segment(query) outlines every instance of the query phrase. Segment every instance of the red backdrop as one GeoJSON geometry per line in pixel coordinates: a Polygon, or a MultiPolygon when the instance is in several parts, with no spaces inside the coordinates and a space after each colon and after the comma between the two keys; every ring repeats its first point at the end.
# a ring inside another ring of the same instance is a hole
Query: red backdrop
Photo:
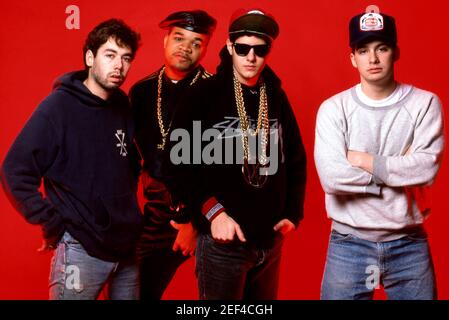
{"type": "MultiPolygon", "coordinates": [[[[271,12],[280,24],[281,32],[270,57],[269,63],[283,80],[284,87],[294,108],[302,133],[308,156],[308,181],[304,220],[298,231],[288,236],[284,251],[279,298],[284,299],[317,299],[325,260],[330,223],[326,217],[323,192],[319,183],[313,160],[314,127],[317,109],[324,99],[355,84],[359,77],[350,64],[347,34],[347,24],[350,18],[371,4],[374,0],[316,0],[312,1],[260,0],[251,1],[223,0],[109,1],[40,1],[1,1],[2,23],[0,31],[2,78],[0,90],[1,103],[0,116],[1,125],[0,160],[4,157],[13,140],[39,102],[49,93],[54,79],[62,73],[82,68],[82,46],[87,33],[99,22],[112,17],[122,18],[142,33],[143,43],[124,86],[126,92],[133,83],[152,72],[162,64],[163,55],[162,48],[163,31],[157,28],[157,23],[173,11],[202,8],[218,19],[218,25],[203,65],[213,72],[218,62],[218,51],[224,44],[229,18],[236,8],[256,6],[271,12]],[[73,4],[80,7],[80,30],[68,30],[65,25],[66,7],[73,4]]],[[[447,13],[449,4],[446,0],[412,1],[399,0],[395,1],[377,0],[376,4],[384,11],[397,18],[401,57],[396,66],[397,79],[437,93],[445,105],[449,105],[449,97],[447,77],[449,73],[449,50],[447,13]]],[[[39,228],[30,225],[11,207],[4,194],[0,191],[0,299],[46,299],[50,254],[40,255],[36,251],[41,242],[39,228]]],[[[449,217],[443,182],[448,179],[448,157],[445,157],[442,168],[433,189],[433,211],[427,224],[437,274],[439,298],[449,299],[449,259],[447,254],[449,217]]],[[[197,293],[193,270],[194,264],[192,258],[177,274],[164,297],[168,299],[196,299],[197,293]]]]}

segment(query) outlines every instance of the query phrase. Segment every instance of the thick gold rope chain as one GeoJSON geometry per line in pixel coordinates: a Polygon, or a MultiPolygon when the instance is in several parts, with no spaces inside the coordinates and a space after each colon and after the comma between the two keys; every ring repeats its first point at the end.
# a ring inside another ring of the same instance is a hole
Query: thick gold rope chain
{"type": "Polygon", "coordinates": [[[259,105],[257,125],[256,131],[254,133],[250,133],[250,123],[246,112],[242,90],[242,87],[234,71],[234,78],[233,76],[235,97],[242,133],[242,140],[244,156],[244,161],[248,163],[250,160],[251,155],[248,143],[248,135],[256,136],[260,133],[262,138],[261,141],[261,149],[257,158],[258,162],[263,166],[268,164],[267,151],[269,128],[268,109],[268,105],[266,91],[266,86],[263,80],[260,81],[260,90],[259,105]]]}

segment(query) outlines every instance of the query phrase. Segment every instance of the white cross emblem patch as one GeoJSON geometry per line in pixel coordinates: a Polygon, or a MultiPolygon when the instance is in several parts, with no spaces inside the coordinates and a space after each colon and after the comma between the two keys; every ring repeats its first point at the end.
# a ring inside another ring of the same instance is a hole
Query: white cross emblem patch
{"type": "Polygon", "coordinates": [[[117,130],[117,131],[115,134],[115,135],[119,141],[120,142],[115,145],[120,148],[120,155],[122,156],[126,156],[128,152],[127,153],[126,147],[127,145],[125,141],[125,132],[122,131],[124,130],[117,130]]]}

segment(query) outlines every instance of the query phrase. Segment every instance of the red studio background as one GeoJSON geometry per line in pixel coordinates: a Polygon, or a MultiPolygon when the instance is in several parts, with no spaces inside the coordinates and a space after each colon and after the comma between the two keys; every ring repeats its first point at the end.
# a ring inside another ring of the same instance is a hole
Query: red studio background
{"type": "MultiPolygon", "coordinates": [[[[215,71],[219,50],[224,44],[230,16],[238,8],[260,7],[272,13],[280,24],[281,33],[273,48],[269,63],[281,78],[297,117],[308,154],[308,180],[304,219],[299,229],[288,236],[284,248],[279,295],[279,299],[318,299],[331,222],[326,217],[323,192],[319,183],[313,159],[314,130],[317,110],[323,100],[357,83],[359,79],[349,60],[347,25],[350,18],[374,3],[384,12],[396,17],[401,51],[401,57],[396,66],[397,80],[437,93],[445,107],[449,106],[449,94],[447,76],[449,72],[449,50],[447,14],[449,10],[449,2],[442,0],[415,1],[359,0],[316,0],[312,1],[262,0],[247,1],[227,0],[198,0],[80,1],[46,0],[1,1],[2,26],[0,30],[2,82],[0,88],[1,109],[0,161],[4,158],[9,147],[37,105],[50,91],[54,79],[65,72],[83,68],[82,47],[87,34],[97,23],[112,17],[119,17],[141,32],[143,42],[124,86],[126,92],[133,83],[156,70],[163,62],[162,40],[165,33],[157,27],[158,22],[174,11],[202,8],[218,19],[217,29],[212,39],[203,65],[211,71],[215,71]],[[80,11],[80,29],[66,29],[66,8],[70,5],[77,5],[80,11]]],[[[51,254],[38,254],[36,250],[41,245],[41,230],[28,224],[11,206],[4,193],[0,191],[0,299],[48,299],[47,284],[51,254]]],[[[449,159],[446,154],[438,177],[433,187],[433,211],[426,223],[437,275],[439,299],[449,299],[449,219],[444,182],[449,179],[449,159]]],[[[178,272],[164,296],[165,299],[197,299],[194,259],[190,259],[178,272]]],[[[384,294],[379,290],[377,297],[384,298],[384,294]]]]}

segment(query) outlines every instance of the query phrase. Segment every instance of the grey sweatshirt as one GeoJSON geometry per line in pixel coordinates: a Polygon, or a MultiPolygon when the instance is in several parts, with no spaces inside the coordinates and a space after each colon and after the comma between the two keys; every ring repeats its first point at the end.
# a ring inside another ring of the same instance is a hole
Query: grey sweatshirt
{"type": "Polygon", "coordinates": [[[333,220],[333,228],[340,233],[349,233],[370,241],[387,241],[397,239],[421,226],[430,209],[426,200],[426,187],[432,183],[439,169],[444,143],[443,117],[440,102],[437,95],[414,87],[399,103],[384,107],[371,107],[359,101],[354,87],[325,100],[318,111],[317,119],[314,156],[316,166],[325,195],[327,215],[333,220]],[[374,173],[372,174],[350,164],[346,156],[348,150],[367,152],[374,155],[374,173]]]}

